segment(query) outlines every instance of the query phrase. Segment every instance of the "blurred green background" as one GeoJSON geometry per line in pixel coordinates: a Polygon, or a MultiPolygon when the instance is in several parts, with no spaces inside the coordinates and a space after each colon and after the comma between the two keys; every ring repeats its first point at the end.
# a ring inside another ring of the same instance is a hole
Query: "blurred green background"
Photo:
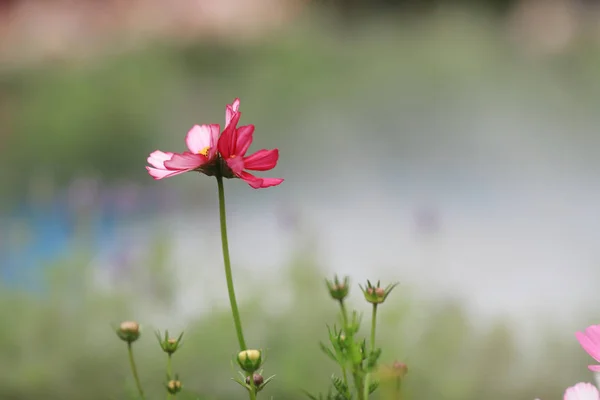
{"type": "MultiPolygon", "coordinates": [[[[573,333],[597,321],[598,305],[599,147],[600,59],[597,9],[585,2],[555,1],[423,2],[283,2],[284,17],[273,22],[268,1],[224,2],[222,14],[192,14],[177,31],[132,27],[116,17],[95,30],[93,8],[68,9],[71,20],[58,18],[66,5],[50,1],[40,10],[27,1],[2,3],[0,83],[0,269],[3,322],[0,328],[0,399],[122,399],[133,391],[124,345],[111,328],[126,318],[140,321],[144,332],[136,347],[142,381],[154,399],[163,396],[164,358],[152,330],[185,331],[185,345],[173,360],[185,387],[182,399],[243,399],[244,393],[231,380],[236,343],[227,301],[218,234],[215,182],[192,174],[155,183],[144,170],[146,156],[155,149],[183,151],[186,131],[196,123],[223,123],[225,105],[240,96],[243,122],[257,125],[253,149],[280,147],[280,166],[264,175],[286,178],[281,187],[257,192],[238,181],[227,181],[231,250],[248,342],[267,351],[265,374],[277,374],[261,398],[304,399],[301,389],[324,392],[335,367],[319,350],[318,341],[326,339],[326,324],[335,321],[336,311],[322,280],[336,272],[353,275],[353,306],[366,312],[357,284],[364,279],[402,282],[381,310],[380,340],[384,362],[406,361],[405,399],[558,399],[569,384],[595,379],[587,369],[589,358],[577,344],[573,333]],[[242,2],[252,11],[253,24],[238,20],[242,2]],[[72,19],[80,23],[72,33],[64,28],[72,19]],[[208,23],[215,31],[193,30],[208,23]],[[131,40],[130,30],[146,32],[131,40]]],[[[173,14],[142,13],[143,7],[130,14],[153,27],[173,14]]],[[[123,3],[105,4],[105,15],[121,15],[123,3]]]]}

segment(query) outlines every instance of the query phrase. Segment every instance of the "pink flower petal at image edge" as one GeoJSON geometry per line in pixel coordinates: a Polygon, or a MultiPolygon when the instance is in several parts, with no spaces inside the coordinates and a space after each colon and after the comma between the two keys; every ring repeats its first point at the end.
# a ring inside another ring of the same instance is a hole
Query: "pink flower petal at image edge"
{"type": "Polygon", "coordinates": [[[600,394],[597,388],[593,385],[589,383],[584,383],[582,382],[568,388],[565,392],[564,396],[564,400],[600,400],[600,394]]]}
{"type": "Polygon", "coordinates": [[[153,167],[146,167],[150,175],[156,180],[170,177],[194,170],[211,161],[216,157],[218,136],[220,131],[220,126],[217,124],[197,126],[196,124],[186,135],[186,143],[190,151],[182,153],[163,152],[158,150],[149,155],[148,162],[153,167]]]}
{"type": "MultiPolygon", "coordinates": [[[[600,363],[600,325],[593,325],[586,328],[584,333],[580,332],[576,332],[576,337],[583,349],[593,358],[600,363]]],[[[591,365],[587,367],[593,371],[600,372],[600,365],[591,365]]]]}

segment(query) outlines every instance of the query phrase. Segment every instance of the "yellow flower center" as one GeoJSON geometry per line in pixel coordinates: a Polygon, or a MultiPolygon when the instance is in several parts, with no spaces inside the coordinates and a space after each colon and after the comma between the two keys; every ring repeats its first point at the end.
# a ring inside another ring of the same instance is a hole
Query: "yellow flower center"
{"type": "Polygon", "coordinates": [[[207,156],[209,152],[210,148],[211,147],[207,146],[205,147],[197,153],[202,155],[204,156],[207,156]]]}

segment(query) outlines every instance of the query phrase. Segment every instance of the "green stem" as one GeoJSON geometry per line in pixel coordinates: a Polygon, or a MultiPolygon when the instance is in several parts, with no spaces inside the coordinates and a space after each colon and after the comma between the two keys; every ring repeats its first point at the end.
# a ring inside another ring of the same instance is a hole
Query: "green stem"
{"type": "MultiPolygon", "coordinates": [[[[348,381],[346,368],[343,364],[341,367],[343,379],[344,385],[345,383],[346,388],[348,388],[348,381]]],[[[349,388],[348,391],[349,393],[349,388]]]]}
{"type": "Polygon", "coordinates": [[[130,365],[133,376],[136,383],[139,394],[141,399],[145,399],[144,393],[138,375],[136,366],[133,355],[132,342],[128,342],[128,352],[130,365]]]}
{"type": "Polygon", "coordinates": [[[227,285],[230,303],[236,331],[240,349],[242,351],[247,349],[242,329],[242,325],[237,303],[234,289],[228,245],[225,204],[223,178],[217,174],[218,191],[220,214],[220,221],[221,233],[222,247],[227,285]]]}
{"type": "Polygon", "coordinates": [[[254,382],[254,377],[253,379],[254,374],[252,373],[248,373],[247,376],[250,377],[250,382],[251,390],[249,390],[250,398],[252,400],[256,400],[256,396],[257,396],[256,392],[256,388],[254,382]]]}
{"type": "Polygon", "coordinates": [[[341,311],[343,323],[344,332],[347,334],[348,322],[348,318],[347,311],[344,304],[343,300],[339,300],[341,311]]]}
{"type": "MultiPolygon", "coordinates": [[[[354,347],[354,341],[353,334],[351,335],[348,333],[349,329],[348,314],[343,300],[339,300],[340,305],[342,317],[344,332],[348,340],[350,340],[350,345],[354,347]]],[[[361,377],[356,365],[352,365],[352,375],[357,393],[358,393],[358,400],[364,400],[363,396],[363,392],[362,381],[361,377]]],[[[345,368],[343,368],[344,376],[345,374],[345,368]]]]}
{"type": "MultiPolygon", "coordinates": [[[[343,326],[344,333],[347,334],[347,329],[348,321],[347,312],[343,300],[339,300],[342,314],[343,326]]],[[[341,365],[343,380],[346,387],[349,388],[346,367],[345,365],[341,365]]]]}
{"type": "Polygon", "coordinates": [[[370,346],[370,350],[373,351],[375,350],[376,329],[377,309],[378,303],[374,303],[373,306],[372,316],[371,327],[370,346]]]}
{"type": "MultiPolygon", "coordinates": [[[[172,354],[170,353],[168,354],[167,365],[167,375],[169,380],[173,379],[172,368],[172,354]]],[[[171,399],[172,397],[171,392],[170,394],[167,390],[167,400],[171,399]]]]}
{"type": "MultiPolygon", "coordinates": [[[[376,326],[377,310],[377,303],[373,303],[372,319],[371,323],[370,346],[369,351],[372,352],[375,350],[376,326]]],[[[371,373],[368,371],[365,377],[364,390],[364,399],[368,399],[369,395],[370,377],[371,373]]]]}
{"type": "Polygon", "coordinates": [[[396,378],[395,393],[395,400],[400,400],[401,398],[401,378],[396,378]]]}

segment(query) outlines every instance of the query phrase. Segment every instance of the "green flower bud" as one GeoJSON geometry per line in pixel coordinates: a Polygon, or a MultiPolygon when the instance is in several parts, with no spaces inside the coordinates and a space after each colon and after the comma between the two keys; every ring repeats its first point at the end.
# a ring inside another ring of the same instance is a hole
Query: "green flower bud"
{"type": "Polygon", "coordinates": [[[128,343],[132,343],[136,341],[140,336],[140,327],[138,323],[133,321],[126,321],[122,322],[116,332],[119,338],[128,343]]]}
{"type": "Polygon", "coordinates": [[[166,386],[167,390],[169,393],[174,395],[180,392],[182,388],[182,383],[178,380],[170,380],[167,384],[166,386]]]}
{"type": "Polygon", "coordinates": [[[259,369],[262,363],[262,354],[260,350],[250,349],[241,351],[238,355],[237,360],[240,366],[243,370],[247,372],[252,373],[259,369]]]}
{"type": "Polygon", "coordinates": [[[335,276],[333,281],[326,280],[326,284],[328,288],[330,294],[333,299],[340,301],[344,300],[348,296],[349,290],[349,277],[345,277],[343,282],[340,282],[337,276],[335,276]]]}
{"type": "Polygon", "coordinates": [[[163,351],[170,355],[174,353],[182,345],[181,340],[183,336],[182,332],[179,337],[175,338],[169,337],[168,331],[165,332],[164,338],[162,338],[160,332],[156,331],[156,336],[163,351]]]}
{"type": "Polygon", "coordinates": [[[397,283],[389,285],[385,288],[380,287],[380,282],[377,282],[377,286],[373,286],[370,281],[367,281],[367,286],[363,288],[364,287],[360,286],[365,298],[369,303],[374,304],[379,304],[383,303],[391,292],[397,285],[397,283]]]}

